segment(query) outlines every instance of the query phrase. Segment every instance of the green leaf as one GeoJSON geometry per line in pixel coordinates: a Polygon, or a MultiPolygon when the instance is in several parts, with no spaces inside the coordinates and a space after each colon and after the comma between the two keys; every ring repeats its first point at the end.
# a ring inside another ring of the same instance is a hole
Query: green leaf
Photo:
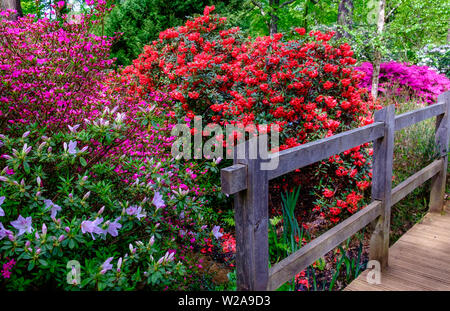
{"type": "Polygon", "coordinates": [[[30,172],[30,167],[29,165],[25,160],[23,164],[24,170],[28,175],[30,172]]]}
{"type": "Polygon", "coordinates": [[[69,245],[68,245],[70,249],[73,249],[76,245],[75,241],[72,239],[69,240],[69,245]]]}
{"type": "Polygon", "coordinates": [[[35,264],[35,262],[34,261],[30,261],[29,265],[28,266],[27,270],[30,271],[34,268],[35,264]]]}
{"type": "Polygon", "coordinates": [[[84,168],[87,164],[87,161],[82,157],[80,157],[80,163],[84,168]]]}
{"type": "Polygon", "coordinates": [[[47,261],[43,259],[40,259],[38,260],[41,265],[44,266],[48,266],[48,265],[47,261]]]}

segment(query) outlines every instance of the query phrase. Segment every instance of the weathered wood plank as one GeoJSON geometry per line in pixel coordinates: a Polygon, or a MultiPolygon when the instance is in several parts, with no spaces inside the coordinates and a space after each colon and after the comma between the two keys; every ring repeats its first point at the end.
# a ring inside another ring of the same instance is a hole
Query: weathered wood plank
{"type": "Polygon", "coordinates": [[[272,155],[269,157],[279,157],[279,165],[277,169],[268,172],[268,178],[270,180],[300,168],[317,162],[355,147],[382,137],[384,133],[384,126],[382,122],[375,122],[375,123],[359,128],[340,133],[333,136],[308,143],[292,148],[288,149],[272,155]]]}
{"type": "Polygon", "coordinates": [[[383,137],[374,141],[373,154],[373,166],[372,189],[372,199],[382,201],[383,207],[383,211],[375,227],[375,229],[371,238],[369,255],[370,259],[379,261],[382,269],[388,266],[389,239],[390,227],[391,201],[392,177],[392,169],[394,142],[395,126],[395,106],[391,105],[376,112],[374,116],[376,122],[384,121],[385,132],[383,137]]]}
{"type": "Polygon", "coordinates": [[[418,172],[408,178],[395,187],[392,191],[391,204],[393,205],[397,203],[405,197],[410,193],[420,186],[426,181],[434,176],[441,171],[442,163],[443,159],[438,159],[433,162],[418,172]]]}
{"type": "Polygon", "coordinates": [[[266,290],[269,272],[268,264],[269,260],[268,239],[268,186],[267,171],[260,170],[261,158],[249,159],[249,148],[245,148],[245,159],[235,159],[235,164],[244,164],[247,168],[247,179],[248,189],[237,193],[234,200],[235,204],[236,242],[236,264],[237,290],[266,290]]]}
{"type": "Polygon", "coordinates": [[[328,252],[336,247],[376,218],[380,215],[382,204],[378,201],[374,201],[363,209],[342,222],[312,241],[290,256],[282,260],[270,269],[269,276],[268,290],[275,290],[287,281],[328,252]]]}
{"type": "Polygon", "coordinates": [[[439,100],[438,103],[422,108],[416,110],[401,114],[395,117],[395,131],[398,131],[404,128],[420,122],[433,117],[445,113],[445,103],[439,100]]]}
{"type": "Polygon", "coordinates": [[[449,255],[450,250],[448,237],[450,233],[450,216],[433,213],[428,213],[425,218],[434,220],[429,224],[418,223],[395,243],[390,249],[389,256],[389,268],[384,270],[381,275],[381,285],[369,284],[366,280],[367,270],[362,273],[359,277],[348,286],[345,290],[365,290],[363,291],[373,290],[450,290],[450,268],[449,255]],[[447,224],[444,226],[436,226],[437,222],[447,224]],[[435,234],[430,233],[433,227],[435,231],[435,234]]]}
{"type": "Polygon", "coordinates": [[[448,159],[448,155],[450,128],[450,116],[449,118],[450,110],[450,91],[449,91],[439,96],[438,101],[442,101],[445,109],[445,113],[437,117],[436,122],[436,126],[435,139],[438,150],[443,160],[440,173],[436,175],[432,180],[431,187],[429,208],[431,212],[441,212],[444,204],[445,187],[448,159]]]}
{"type": "Polygon", "coordinates": [[[222,169],[221,170],[221,188],[222,192],[229,195],[237,193],[240,191],[247,189],[247,166],[242,164],[235,164],[235,165],[222,169]]]}

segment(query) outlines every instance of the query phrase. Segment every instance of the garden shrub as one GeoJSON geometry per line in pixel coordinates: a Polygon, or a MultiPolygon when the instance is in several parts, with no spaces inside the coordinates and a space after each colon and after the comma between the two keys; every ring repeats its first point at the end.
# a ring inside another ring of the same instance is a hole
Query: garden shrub
{"type": "Polygon", "coordinates": [[[106,70],[113,62],[107,59],[110,39],[89,34],[89,22],[83,18],[79,24],[64,20],[58,22],[26,16],[15,21],[1,20],[0,74],[2,78],[0,105],[0,262],[3,266],[0,288],[15,289],[48,288],[113,290],[148,289],[200,289],[203,285],[197,282],[201,272],[201,263],[194,261],[193,252],[207,252],[218,245],[221,234],[217,225],[212,228],[205,194],[216,190],[203,188],[208,171],[217,172],[216,160],[200,167],[197,163],[173,159],[170,154],[172,125],[164,112],[167,108],[163,94],[149,93],[136,96],[132,83],[119,73],[106,70]],[[81,263],[81,279],[75,283],[66,283],[72,259],[81,263]]]}
{"type": "Polygon", "coordinates": [[[419,51],[417,56],[418,60],[418,65],[423,66],[427,66],[439,73],[447,76],[447,78],[450,78],[450,45],[448,44],[446,45],[437,46],[435,45],[427,45],[419,51]]]}
{"type": "MultiPolygon", "coordinates": [[[[205,123],[214,122],[221,125],[232,124],[260,124],[279,125],[281,129],[282,150],[373,122],[372,112],[375,108],[367,94],[367,90],[358,87],[362,75],[353,69],[356,59],[352,58],[353,52],[347,43],[336,47],[329,43],[335,33],[310,32],[308,36],[302,28],[295,29],[298,40],[284,41],[282,33],[270,37],[245,38],[239,27],[227,28],[226,19],[211,13],[215,7],[206,7],[203,16],[188,20],[184,26],[168,29],[160,33],[159,39],[144,47],[144,52],[124,72],[129,74],[130,80],[139,79],[139,93],[159,91],[169,94],[173,110],[171,114],[179,120],[184,120],[188,123],[197,115],[201,115],[205,123]]],[[[363,206],[363,192],[369,187],[370,173],[368,157],[371,151],[366,144],[331,158],[310,168],[306,168],[292,178],[296,184],[302,184],[302,201],[313,193],[309,200],[319,212],[337,222],[341,216],[353,213],[363,206]],[[323,173],[317,177],[318,170],[323,173]]],[[[222,137],[216,137],[219,143],[225,144],[222,137]]],[[[283,187],[287,187],[288,182],[283,182],[283,187]]]]}
{"type": "Polygon", "coordinates": [[[27,124],[38,122],[43,127],[55,129],[79,123],[91,115],[99,115],[102,109],[97,108],[106,105],[111,104],[111,98],[104,97],[105,87],[103,81],[106,75],[105,70],[109,68],[113,62],[109,57],[110,38],[96,36],[88,33],[94,23],[90,21],[89,16],[81,19],[79,23],[58,21],[45,18],[34,20],[34,15],[28,15],[16,21],[2,21],[0,25],[0,73],[2,80],[0,87],[0,122],[27,124]]]}
{"type": "MultiPolygon", "coordinates": [[[[399,63],[393,61],[385,63],[382,63],[380,69],[380,87],[379,91],[387,96],[391,95],[398,96],[407,93],[409,98],[419,98],[429,104],[434,103],[439,95],[450,89],[450,80],[444,75],[440,74],[426,66],[411,65],[406,63],[399,63]]],[[[366,74],[359,86],[371,89],[373,67],[371,63],[364,63],[356,69],[366,74]]]]}

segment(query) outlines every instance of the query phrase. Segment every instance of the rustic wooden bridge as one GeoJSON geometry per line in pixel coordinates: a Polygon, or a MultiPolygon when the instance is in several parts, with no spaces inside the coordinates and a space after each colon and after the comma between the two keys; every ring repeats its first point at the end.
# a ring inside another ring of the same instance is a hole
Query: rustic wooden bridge
{"type": "Polygon", "coordinates": [[[235,196],[234,202],[236,230],[236,255],[237,289],[242,290],[275,290],[327,253],[369,224],[373,224],[375,228],[370,242],[370,260],[379,264],[381,275],[381,284],[371,284],[366,276],[373,271],[367,270],[346,289],[351,290],[406,290],[411,289],[428,290],[450,289],[450,216],[444,212],[444,201],[448,155],[450,123],[450,91],[441,95],[436,104],[396,116],[394,106],[390,106],[376,112],[374,123],[369,125],[273,154],[264,160],[259,156],[253,157],[249,151],[249,145],[257,146],[256,142],[249,141],[244,144],[245,156],[234,160],[234,165],[221,171],[222,191],[227,194],[235,196]],[[304,246],[296,252],[269,268],[268,235],[268,184],[270,180],[363,144],[367,142],[373,142],[372,203],[304,246]],[[392,189],[392,169],[394,142],[394,132],[432,117],[436,117],[435,140],[439,158],[392,189]],[[431,178],[430,213],[424,222],[414,227],[389,249],[389,242],[391,207],[431,178]],[[276,157],[280,164],[273,170],[261,170],[261,164],[276,157]]]}
{"type": "Polygon", "coordinates": [[[426,290],[441,291],[450,291],[450,214],[449,207],[446,207],[446,211],[442,215],[438,213],[430,213],[418,224],[417,224],[399,239],[389,250],[389,266],[381,273],[377,284],[371,278],[369,269],[365,270],[358,278],[345,288],[346,291],[422,291],[426,290]]]}

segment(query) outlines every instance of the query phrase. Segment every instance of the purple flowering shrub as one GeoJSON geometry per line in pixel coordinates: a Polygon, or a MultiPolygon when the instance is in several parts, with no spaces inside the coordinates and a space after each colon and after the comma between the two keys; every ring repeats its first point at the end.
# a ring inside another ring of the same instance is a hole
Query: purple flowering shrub
{"type": "MultiPolygon", "coordinates": [[[[387,96],[391,95],[398,96],[406,94],[410,97],[416,97],[420,98],[425,102],[429,104],[434,103],[439,95],[450,89],[450,80],[444,75],[438,73],[426,66],[418,66],[405,63],[399,63],[393,61],[381,64],[380,73],[380,87],[379,91],[383,94],[387,96]]],[[[373,67],[371,63],[366,62],[357,67],[356,69],[366,74],[360,83],[361,87],[371,89],[371,84],[373,71],[373,67]]]]}
{"type": "Polygon", "coordinates": [[[0,288],[15,289],[39,288],[56,283],[57,288],[108,289],[199,289],[195,278],[201,268],[192,255],[210,241],[217,242],[220,236],[207,225],[213,214],[208,206],[208,194],[217,193],[217,185],[210,185],[208,171],[218,174],[217,161],[204,164],[173,159],[170,154],[171,144],[174,139],[170,134],[174,122],[170,119],[164,94],[138,94],[133,82],[119,72],[108,71],[110,39],[94,36],[88,32],[92,18],[81,19],[80,23],[42,19],[34,21],[30,15],[15,21],[0,20],[0,135],[0,264],[15,263],[6,266],[5,278],[0,278],[0,288]],[[80,271],[69,262],[80,262],[80,271]]]}
{"type": "Polygon", "coordinates": [[[16,21],[1,20],[0,25],[0,76],[2,77],[0,85],[0,123],[7,122],[11,124],[30,124],[38,121],[40,126],[55,129],[78,123],[87,117],[97,116],[101,112],[97,107],[110,104],[115,98],[106,97],[106,86],[103,82],[107,74],[105,70],[109,68],[113,62],[109,57],[109,49],[113,38],[100,37],[89,33],[89,29],[96,23],[87,17],[83,17],[77,23],[66,21],[62,22],[45,18],[34,21],[33,15],[29,15],[16,21]]]}
{"type": "MultiPolygon", "coordinates": [[[[67,131],[49,137],[34,128],[15,138],[2,134],[0,138],[2,142],[0,164],[4,167],[0,173],[0,258],[14,258],[16,262],[13,273],[8,275],[10,289],[18,288],[24,277],[35,286],[44,285],[52,280],[59,280],[58,286],[67,289],[78,287],[85,289],[134,289],[148,285],[152,289],[178,288],[184,284],[187,261],[180,260],[183,254],[191,251],[187,245],[185,251],[176,244],[182,240],[181,232],[185,232],[185,240],[202,239],[215,235],[204,227],[198,213],[193,212],[201,208],[202,199],[194,200],[188,190],[170,191],[167,185],[177,181],[173,178],[176,167],[183,164],[175,160],[143,162],[145,170],[155,177],[156,181],[125,183],[108,163],[102,161],[90,166],[95,157],[89,144],[89,138],[95,135],[93,128],[88,127],[75,131],[67,131]],[[68,272],[67,263],[75,259],[82,264],[80,284],[74,277],[72,285],[65,282],[68,272]],[[190,207],[180,216],[177,206],[184,208],[185,204],[190,207]],[[177,218],[179,226],[173,225],[177,218]]],[[[104,116],[104,122],[109,121],[107,130],[111,135],[119,136],[126,132],[126,127],[122,126],[111,116],[104,116]]],[[[123,158],[118,163],[133,173],[130,159],[123,158]]]]}

